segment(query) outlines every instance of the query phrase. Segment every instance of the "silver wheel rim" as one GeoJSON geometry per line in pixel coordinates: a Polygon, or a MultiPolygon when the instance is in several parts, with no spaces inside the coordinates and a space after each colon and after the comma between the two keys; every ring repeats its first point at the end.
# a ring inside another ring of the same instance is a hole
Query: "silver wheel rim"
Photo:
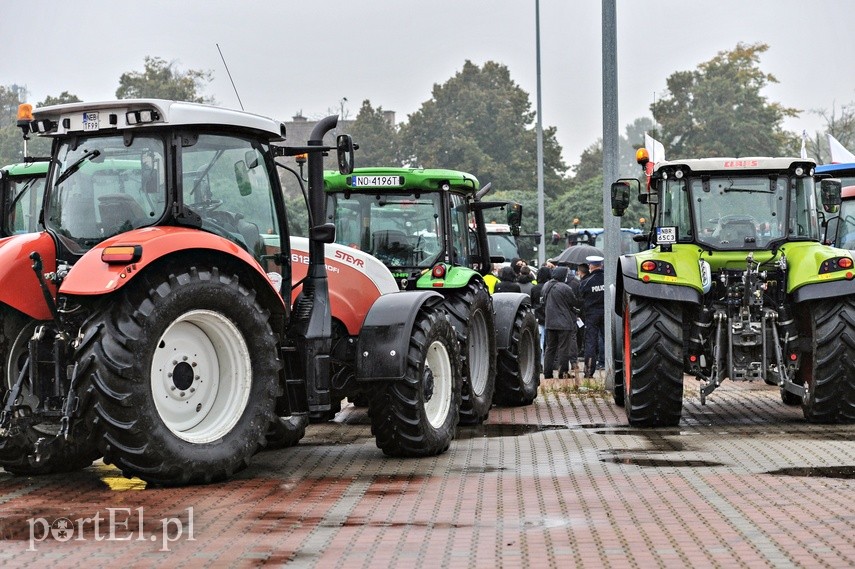
{"type": "Polygon", "coordinates": [[[246,408],[252,383],[252,370],[249,352],[245,339],[236,326],[222,314],[206,310],[194,310],[184,314],[169,326],[158,341],[151,365],[151,389],[157,411],[165,426],[176,436],[191,443],[200,444],[217,440],[231,432],[246,408]]]}
{"type": "Polygon", "coordinates": [[[453,379],[452,368],[447,349],[441,341],[434,341],[428,347],[424,365],[423,381],[427,382],[432,377],[432,389],[429,396],[425,397],[424,408],[426,418],[432,427],[438,428],[443,425],[450,411],[452,396],[453,379]]]}
{"type": "Polygon", "coordinates": [[[489,340],[486,320],[482,311],[479,310],[470,315],[468,364],[469,368],[469,379],[472,391],[475,396],[483,395],[489,380],[489,340]]]}

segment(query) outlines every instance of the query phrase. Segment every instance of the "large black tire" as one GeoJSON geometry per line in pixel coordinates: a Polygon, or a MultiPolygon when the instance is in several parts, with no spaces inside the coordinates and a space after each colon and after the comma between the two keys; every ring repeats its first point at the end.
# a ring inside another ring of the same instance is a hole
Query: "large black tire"
{"type": "Polygon", "coordinates": [[[683,384],[683,347],[682,306],[678,303],[655,299],[625,295],[623,303],[623,350],[625,411],[630,425],[638,427],[665,427],[678,425],[681,417],[683,384]]]}
{"type": "Polygon", "coordinates": [[[501,351],[498,358],[498,373],[495,400],[498,404],[506,406],[518,406],[529,405],[535,400],[540,382],[541,364],[539,330],[536,318],[530,306],[522,305],[518,309],[514,319],[510,344],[507,349],[501,351]]]}
{"type": "Polygon", "coordinates": [[[803,403],[803,410],[806,420],[815,423],[855,423],[855,295],[841,298],[825,299],[810,304],[802,313],[809,334],[810,350],[805,356],[799,371],[799,378],[807,388],[803,403]]]}
{"type": "MultiPolygon", "coordinates": [[[[59,431],[59,420],[55,418],[23,427],[13,426],[0,440],[0,464],[7,472],[23,475],[39,475],[69,472],[87,467],[101,456],[91,434],[91,426],[79,418],[72,424],[69,438],[56,436],[59,431]],[[43,440],[36,455],[36,444],[39,439],[43,440]]],[[[16,381],[29,357],[28,346],[38,322],[4,305],[0,310],[0,326],[3,332],[0,341],[0,360],[3,364],[4,381],[0,385],[0,401],[4,400],[6,393],[16,381]]],[[[39,373],[54,375],[52,360],[45,358],[39,365],[39,373]]],[[[32,384],[26,379],[22,391],[22,396],[31,400],[33,407],[37,402],[33,396],[32,384]]],[[[86,408],[91,398],[84,385],[80,395],[81,408],[86,408]]],[[[78,370],[84,375],[92,361],[82,362],[78,370]]]]}
{"type": "Polygon", "coordinates": [[[442,310],[423,307],[419,312],[410,335],[405,378],[401,380],[384,384],[370,391],[369,411],[372,433],[375,437],[377,446],[388,456],[415,457],[436,455],[446,451],[455,436],[459,415],[462,381],[459,369],[459,350],[454,331],[442,310]]]}
{"type": "Polygon", "coordinates": [[[270,426],[266,435],[267,443],[266,449],[279,449],[292,447],[296,445],[305,435],[306,428],[309,422],[309,418],[307,414],[302,414],[283,417],[277,417],[270,426]]]}
{"type": "Polygon", "coordinates": [[[460,409],[460,424],[477,425],[486,420],[492,405],[496,382],[496,345],[494,319],[490,294],[483,282],[476,280],[469,283],[464,289],[452,293],[447,297],[445,306],[454,329],[460,346],[461,372],[463,379],[462,397],[460,409]]]}
{"type": "Polygon", "coordinates": [[[615,314],[612,320],[613,324],[612,333],[612,341],[614,365],[614,383],[612,389],[612,394],[614,402],[617,406],[624,407],[625,403],[623,349],[622,341],[623,331],[623,319],[615,314]]]}
{"type": "Polygon", "coordinates": [[[115,464],[127,476],[137,476],[151,483],[169,485],[222,481],[247,465],[252,455],[265,444],[265,433],[276,418],[274,412],[275,400],[280,394],[277,342],[268,322],[268,315],[256,300],[254,292],[240,285],[237,276],[216,267],[180,267],[176,265],[136,276],[101,314],[90,320],[87,332],[95,337],[87,350],[97,361],[92,378],[97,390],[97,411],[106,430],[101,445],[105,462],[115,464]]]}

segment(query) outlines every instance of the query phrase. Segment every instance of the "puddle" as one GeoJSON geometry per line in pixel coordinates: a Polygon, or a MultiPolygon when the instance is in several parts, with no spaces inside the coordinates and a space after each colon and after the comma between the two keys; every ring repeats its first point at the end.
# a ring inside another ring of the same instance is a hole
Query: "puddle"
{"type": "Polygon", "coordinates": [[[672,467],[685,468],[726,466],[722,463],[703,460],[684,460],[678,459],[656,458],[624,457],[600,458],[600,462],[633,465],[643,467],[658,467],[663,468],[672,467]]]}
{"type": "Polygon", "coordinates": [[[830,466],[828,467],[789,467],[767,472],[764,474],[787,476],[827,478],[848,479],[855,479],[855,466],[830,466]]]}
{"type": "Polygon", "coordinates": [[[469,427],[463,427],[458,430],[456,439],[460,440],[464,439],[483,438],[516,437],[552,430],[566,430],[570,427],[566,425],[548,425],[526,424],[483,424],[479,426],[469,427]]]}

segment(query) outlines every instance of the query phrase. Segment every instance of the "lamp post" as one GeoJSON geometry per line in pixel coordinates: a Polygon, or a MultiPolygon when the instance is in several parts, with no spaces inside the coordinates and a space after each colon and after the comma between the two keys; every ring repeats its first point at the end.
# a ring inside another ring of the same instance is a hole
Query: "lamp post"
{"type": "MultiPolygon", "coordinates": [[[[543,141],[542,118],[541,81],[540,33],[539,0],[535,0],[536,24],[536,111],[537,118],[536,127],[537,151],[536,155],[537,167],[537,189],[538,211],[538,230],[541,235],[545,235],[545,213],[543,161],[543,141]]],[[[545,243],[538,247],[538,264],[542,266],[545,262],[545,243]]]]}

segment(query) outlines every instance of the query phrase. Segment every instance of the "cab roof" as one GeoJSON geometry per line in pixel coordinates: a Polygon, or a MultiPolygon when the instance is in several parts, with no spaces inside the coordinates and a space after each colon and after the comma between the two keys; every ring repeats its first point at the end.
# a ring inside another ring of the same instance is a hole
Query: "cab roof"
{"type": "Polygon", "coordinates": [[[452,191],[474,193],[481,187],[475,175],[460,171],[444,169],[367,167],[354,169],[353,173],[344,175],[336,171],[325,171],[324,176],[325,190],[329,192],[341,191],[384,190],[392,191],[399,190],[415,190],[436,191],[440,190],[442,185],[447,182],[452,191]]]}
{"type": "Polygon", "coordinates": [[[729,157],[717,157],[715,158],[687,159],[683,160],[663,161],[655,164],[654,172],[664,169],[680,166],[687,166],[692,172],[735,171],[746,171],[789,170],[799,165],[807,166],[812,169],[816,165],[812,160],[793,157],[743,157],[739,158],[729,157]]]}
{"type": "Polygon", "coordinates": [[[46,176],[49,168],[49,161],[43,160],[21,163],[5,166],[0,169],[3,173],[2,175],[15,177],[46,176]]]}
{"type": "Polygon", "coordinates": [[[34,121],[51,120],[55,129],[46,133],[53,136],[75,133],[85,133],[118,131],[157,126],[225,126],[251,130],[264,134],[271,141],[282,141],[285,137],[285,125],[279,121],[251,113],[196,103],[156,99],[126,99],[114,101],[69,103],[33,109],[34,121]],[[140,121],[138,112],[154,111],[151,121],[140,121]],[[99,113],[94,121],[89,113],[99,113]]]}

